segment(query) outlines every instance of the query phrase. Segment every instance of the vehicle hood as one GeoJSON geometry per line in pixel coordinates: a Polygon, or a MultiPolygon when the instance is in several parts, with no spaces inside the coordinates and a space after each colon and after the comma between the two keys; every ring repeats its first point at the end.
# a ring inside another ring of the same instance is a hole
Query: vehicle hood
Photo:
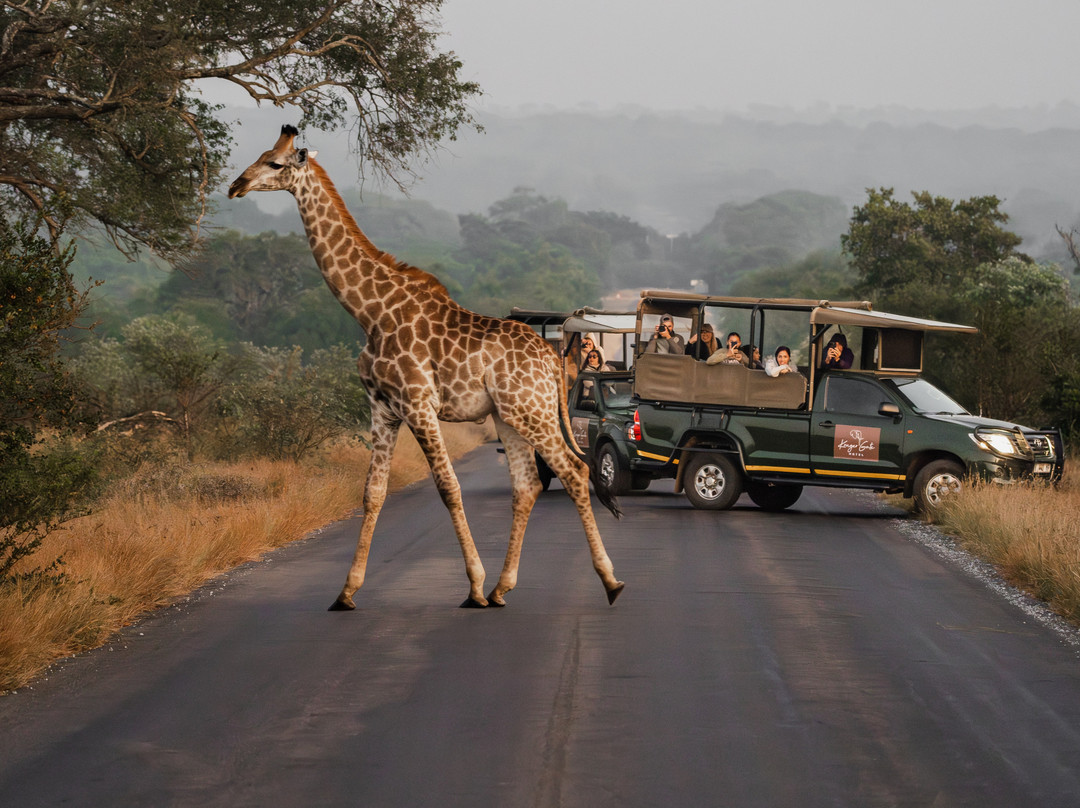
{"type": "Polygon", "coordinates": [[[947,423],[957,424],[974,429],[980,427],[1010,430],[1018,429],[1029,432],[1028,428],[1013,423],[967,414],[922,413],[923,417],[947,423]]]}

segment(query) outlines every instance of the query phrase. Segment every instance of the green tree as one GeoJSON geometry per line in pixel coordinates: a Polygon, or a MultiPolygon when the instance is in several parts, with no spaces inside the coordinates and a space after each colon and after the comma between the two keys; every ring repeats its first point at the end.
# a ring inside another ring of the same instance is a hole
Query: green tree
{"type": "Polygon", "coordinates": [[[1057,267],[1032,264],[1015,257],[976,267],[953,288],[960,320],[979,328],[979,334],[955,336],[932,341],[928,347],[928,360],[942,378],[948,379],[951,391],[970,405],[974,411],[1005,420],[1040,422],[1044,419],[1042,404],[1047,392],[1047,381],[1053,372],[1053,358],[1062,326],[1071,315],[1066,283],[1057,267]]]}
{"type": "Polygon", "coordinates": [[[248,344],[244,348],[244,370],[221,398],[221,412],[233,426],[233,441],[240,450],[263,456],[297,461],[329,440],[347,434],[357,437],[370,425],[370,407],[367,394],[356,371],[356,353],[343,345],[313,352],[309,363],[304,363],[302,349],[259,348],[248,344]]]}
{"type": "Polygon", "coordinates": [[[124,329],[124,349],[142,376],[153,381],[163,406],[177,422],[189,459],[193,459],[195,452],[195,432],[214,397],[225,385],[237,364],[224,354],[223,346],[202,327],[189,321],[161,316],[148,316],[136,320],[124,329]]]}
{"type": "Polygon", "coordinates": [[[185,272],[172,274],[158,289],[158,304],[165,312],[187,301],[197,300],[221,302],[228,321],[234,328],[234,338],[263,343],[262,332],[270,321],[281,316],[293,299],[306,288],[325,285],[316,266],[306,239],[294,234],[280,235],[268,232],[253,236],[244,236],[235,231],[229,231],[208,240],[205,251],[185,266],[185,272]]]}
{"type": "Polygon", "coordinates": [[[459,78],[460,63],[452,52],[439,51],[437,20],[442,0],[389,0],[378,4],[345,0],[295,0],[289,3],[236,4],[213,0],[182,0],[86,3],[79,0],[31,0],[4,3],[0,10],[0,151],[4,156],[0,194],[7,215],[43,214],[56,239],[64,222],[49,215],[57,198],[68,200],[77,221],[98,223],[127,251],[144,244],[166,257],[190,252],[209,203],[228,165],[229,129],[214,116],[218,110],[199,96],[206,82],[217,80],[242,89],[253,99],[295,109],[303,125],[332,129],[351,122],[358,151],[375,171],[396,179],[410,172],[413,158],[473,122],[465,103],[479,88],[459,78]]]}
{"type": "Polygon", "coordinates": [[[40,439],[44,429],[63,430],[77,426],[76,392],[57,353],[64,331],[73,325],[85,303],[84,295],[77,290],[68,271],[72,250],[59,252],[32,227],[9,226],[0,218],[0,504],[0,583],[10,579],[15,565],[35,551],[46,534],[65,518],[94,478],[89,459],[40,439]]]}
{"type": "Polygon", "coordinates": [[[935,307],[948,306],[953,299],[951,288],[972,274],[979,266],[1012,257],[1031,263],[1031,259],[1016,250],[1022,238],[1002,227],[1009,217],[999,209],[1000,201],[996,196],[981,196],[957,202],[925,192],[913,193],[914,206],[896,199],[892,188],[868,189],[868,202],[854,209],[848,232],[841,237],[841,244],[858,276],[857,291],[878,303],[902,310],[920,306],[922,316],[941,316],[935,307]]]}

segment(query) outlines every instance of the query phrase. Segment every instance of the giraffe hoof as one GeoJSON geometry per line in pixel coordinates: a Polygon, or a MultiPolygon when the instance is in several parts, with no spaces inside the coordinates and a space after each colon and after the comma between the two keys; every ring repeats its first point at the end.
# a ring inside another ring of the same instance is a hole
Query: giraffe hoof
{"type": "Polygon", "coordinates": [[[341,594],[328,609],[328,611],[347,611],[355,609],[355,604],[351,597],[341,594]]]}
{"type": "Polygon", "coordinates": [[[503,597],[493,590],[488,597],[488,605],[492,607],[505,607],[506,603],[503,597]]]}
{"type": "Polygon", "coordinates": [[[614,603],[615,601],[625,588],[625,582],[618,581],[614,587],[607,590],[607,597],[610,605],[614,603]]]}
{"type": "Polygon", "coordinates": [[[460,604],[460,608],[479,609],[485,608],[489,605],[486,599],[476,600],[471,596],[460,604]]]}

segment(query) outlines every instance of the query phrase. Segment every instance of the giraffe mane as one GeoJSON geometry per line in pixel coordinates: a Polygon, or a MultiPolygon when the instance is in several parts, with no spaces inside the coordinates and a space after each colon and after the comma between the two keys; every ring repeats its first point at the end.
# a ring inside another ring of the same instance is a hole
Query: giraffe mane
{"type": "Polygon", "coordinates": [[[325,169],[314,159],[309,159],[309,163],[330,197],[331,202],[343,221],[350,236],[361,243],[368,254],[391,265],[394,269],[407,277],[412,281],[427,287],[430,292],[449,299],[449,293],[445,286],[432,274],[402,261],[375,246],[361,229],[334,185],[325,169]]]}

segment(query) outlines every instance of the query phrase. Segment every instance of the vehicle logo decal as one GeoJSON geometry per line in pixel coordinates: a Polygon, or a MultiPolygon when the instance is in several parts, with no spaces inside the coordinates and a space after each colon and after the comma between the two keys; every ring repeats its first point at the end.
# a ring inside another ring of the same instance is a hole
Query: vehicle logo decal
{"type": "Polygon", "coordinates": [[[875,462],[879,461],[879,452],[880,428],[863,426],[837,425],[834,435],[834,459],[857,460],[875,462]]]}

